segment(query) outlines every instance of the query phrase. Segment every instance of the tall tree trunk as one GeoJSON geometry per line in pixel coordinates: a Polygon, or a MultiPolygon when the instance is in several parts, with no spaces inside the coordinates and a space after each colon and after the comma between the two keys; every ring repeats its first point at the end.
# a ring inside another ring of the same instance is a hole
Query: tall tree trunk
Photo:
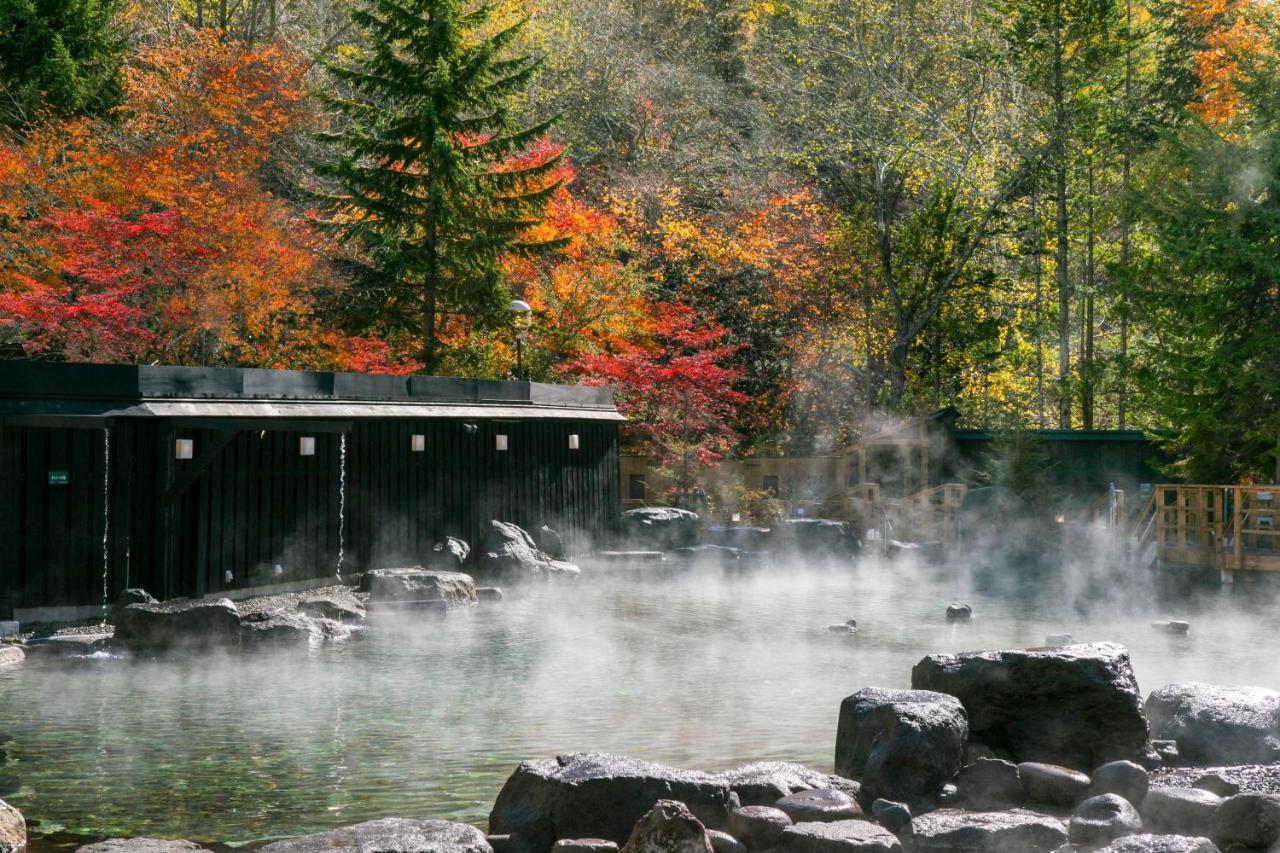
{"type": "Polygon", "coordinates": [[[1095,283],[1095,227],[1094,172],[1091,158],[1087,167],[1088,183],[1086,269],[1083,341],[1084,354],[1081,367],[1082,385],[1082,427],[1088,431],[1094,428],[1094,351],[1095,344],[1094,331],[1095,319],[1094,315],[1095,305],[1094,293],[1095,283]]]}
{"type": "Polygon", "coordinates": [[[905,394],[905,377],[910,343],[909,339],[904,338],[901,330],[896,330],[894,341],[889,351],[888,361],[889,365],[890,395],[890,402],[895,411],[899,406],[905,394]]]}
{"type": "Polygon", "coordinates": [[[1037,422],[1040,429],[1047,428],[1045,401],[1044,366],[1043,313],[1043,275],[1042,240],[1039,201],[1039,177],[1032,188],[1031,205],[1032,227],[1032,238],[1034,246],[1034,277],[1035,285],[1034,308],[1034,320],[1036,351],[1036,384],[1037,422]]]}
{"type": "Polygon", "coordinates": [[[423,303],[422,326],[423,343],[421,358],[425,372],[430,375],[435,372],[437,365],[438,336],[437,330],[439,264],[437,227],[433,219],[428,229],[426,248],[428,255],[428,267],[423,289],[423,303]]]}
{"type": "Polygon", "coordinates": [[[1071,400],[1069,390],[1070,381],[1071,293],[1068,262],[1067,155],[1067,113],[1061,37],[1061,9],[1059,1],[1054,8],[1053,37],[1053,96],[1055,112],[1054,168],[1056,200],[1056,276],[1059,300],[1059,428],[1071,429],[1071,400]]]}
{"type": "MultiPolygon", "coordinates": [[[[1130,235],[1129,196],[1132,150],[1131,134],[1130,130],[1134,106],[1132,102],[1133,63],[1132,58],[1132,0],[1126,0],[1126,33],[1124,99],[1124,122],[1122,148],[1121,198],[1120,217],[1120,268],[1127,275],[1130,258],[1130,235]]],[[[1128,374],[1128,301],[1123,295],[1120,300],[1118,393],[1117,412],[1117,428],[1121,430],[1126,428],[1128,374]]]]}

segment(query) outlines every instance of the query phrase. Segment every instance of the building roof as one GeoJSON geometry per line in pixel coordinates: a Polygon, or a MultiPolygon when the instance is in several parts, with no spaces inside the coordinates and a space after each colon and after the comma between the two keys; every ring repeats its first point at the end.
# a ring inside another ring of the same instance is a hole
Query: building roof
{"type": "Polygon", "coordinates": [[[621,421],[608,388],[528,382],[265,369],[51,363],[15,360],[0,362],[0,417],[119,418],[213,418],[294,419],[457,418],[621,421]]]}

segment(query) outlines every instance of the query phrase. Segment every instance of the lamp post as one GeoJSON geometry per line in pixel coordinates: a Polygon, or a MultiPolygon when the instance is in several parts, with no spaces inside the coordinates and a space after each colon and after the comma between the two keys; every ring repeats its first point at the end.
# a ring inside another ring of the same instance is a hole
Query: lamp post
{"type": "Polygon", "coordinates": [[[515,378],[522,381],[526,378],[523,366],[523,344],[524,334],[532,324],[532,309],[526,301],[516,299],[509,302],[508,309],[511,316],[514,337],[516,348],[516,367],[515,378]]]}

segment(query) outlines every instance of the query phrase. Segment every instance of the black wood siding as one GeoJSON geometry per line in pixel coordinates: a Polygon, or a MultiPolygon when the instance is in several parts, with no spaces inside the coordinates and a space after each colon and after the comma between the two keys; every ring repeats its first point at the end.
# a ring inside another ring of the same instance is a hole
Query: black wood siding
{"type": "Polygon", "coordinates": [[[110,427],[110,472],[103,428],[6,425],[0,428],[0,618],[8,618],[14,608],[100,604],[113,599],[127,586],[141,586],[161,597],[215,593],[225,589],[334,576],[341,540],[344,572],[421,562],[433,544],[447,535],[459,536],[478,548],[490,519],[512,521],[531,530],[545,522],[579,545],[613,527],[619,505],[616,423],[586,421],[468,422],[384,419],[310,430],[304,421],[264,429],[177,428],[164,421],[121,421],[110,427]],[[189,486],[166,502],[165,496],[207,449],[221,443],[226,446],[189,486]],[[196,461],[174,461],[175,439],[194,439],[196,461]],[[304,434],[316,438],[315,456],[300,456],[298,440],[304,434]],[[67,485],[49,485],[50,470],[69,472],[67,485]],[[426,452],[411,452],[410,435],[426,436],[426,452]],[[346,440],[345,499],[340,498],[342,444],[346,440]],[[508,435],[508,451],[495,450],[498,434],[508,435]],[[580,436],[580,450],[569,450],[569,434],[580,436]]]}

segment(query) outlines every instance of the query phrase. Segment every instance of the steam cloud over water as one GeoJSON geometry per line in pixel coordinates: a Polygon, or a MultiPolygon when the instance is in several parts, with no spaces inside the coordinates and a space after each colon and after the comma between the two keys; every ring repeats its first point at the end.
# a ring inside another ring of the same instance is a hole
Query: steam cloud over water
{"type": "Polygon", "coordinates": [[[1129,646],[1143,693],[1174,680],[1280,686],[1271,649],[1280,618],[1260,595],[1217,592],[1162,598],[1142,574],[1122,583],[1084,541],[1079,558],[1025,577],[1013,567],[928,568],[905,561],[864,560],[855,567],[767,562],[753,569],[681,568],[668,564],[588,571],[578,583],[511,589],[506,601],[438,617],[424,614],[392,623],[378,619],[363,636],[306,650],[159,662],[87,661],[70,667],[35,660],[0,673],[0,729],[13,735],[9,768],[22,786],[9,800],[33,819],[83,832],[236,841],[315,830],[382,816],[455,818],[483,824],[495,794],[518,760],[577,750],[608,750],[691,768],[716,769],[764,759],[796,760],[829,770],[839,701],[863,685],[908,686],[911,667],[927,652],[1040,645],[1048,633],[1069,632],[1079,641],[1114,640],[1129,646]],[[943,609],[957,598],[974,605],[975,622],[948,625],[943,609]],[[1149,621],[1181,617],[1192,620],[1192,634],[1178,637],[1154,631],[1149,621]],[[857,636],[834,635],[825,626],[857,618],[857,636]]]}

